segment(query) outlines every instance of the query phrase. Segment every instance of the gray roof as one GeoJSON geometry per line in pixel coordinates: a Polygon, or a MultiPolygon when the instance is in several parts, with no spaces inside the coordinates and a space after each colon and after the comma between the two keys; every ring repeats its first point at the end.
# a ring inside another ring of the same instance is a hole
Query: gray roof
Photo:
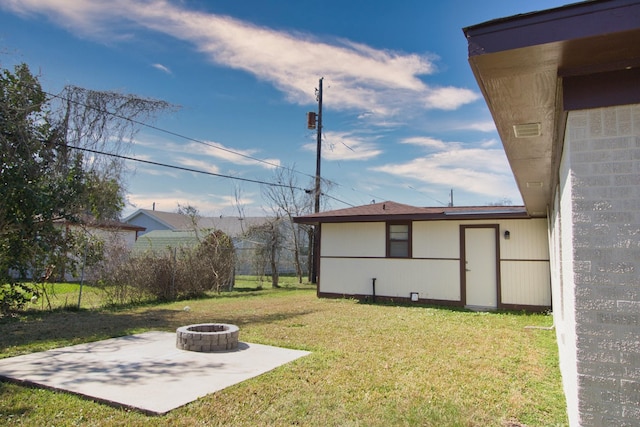
{"type": "Polygon", "coordinates": [[[473,206],[439,207],[419,207],[397,203],[392,201],[383,202],[311,214],[294,218],[294,222],[306,224],[337,222],[357,222],[403,220],[446,220],[481,219],[529,218],[524,206],[473,206]]]}
{"type": "MultiPolygon", "coordinates": [[[[242,234],[250,227],[264,224],[271,219],[267,217],[247,217],[241,218],[233,216],[221,217],[197,217],[197,228],[201,229],[220,230],[231,237],[236,237],[242,234]]],[[[168,230],[177,231],[185,231],[193,229],[193,224],[191,218],[185,214],[144,209],[140,209],[124,219],[124,222],[128,222],[138,216],[143,215],[147,216],[165,225],[168,230]]]]}

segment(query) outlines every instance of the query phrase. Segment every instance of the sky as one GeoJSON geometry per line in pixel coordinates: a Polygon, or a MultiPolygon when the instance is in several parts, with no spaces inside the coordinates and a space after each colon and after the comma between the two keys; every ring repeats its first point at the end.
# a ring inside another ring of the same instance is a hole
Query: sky
{"type": "Polygon", "coordinates": [[[275,182],[278,171],[292,170],[297,190],[312,189],[316,168],[317,131],[307,129],[306,112],[318,112],[317,91],[321,78],[323,109],[321,177],[327,183],[322,200],[322,211],[390,200],[416,206],[447,206],[452,196],[454,205],[523,204],[493,122],[468,63],[467,43],[461,28],[504,17],[561,6],[570,1],[456,0],[326,0],[321,2],[306,0],[1,0],[0,5],[0,68],[12,69],[16,64],[26,63],[48,93],[59,93],[65,85],[126,93],[167,101],[177,107],[140,126],[128,153],[131,157],[210,173],[205,174],[127,160],[125,217],[140,208],[174,212],[179,206],[193,206],[204,216],[259,216],[271,214],[270,202],[263,197],[268,183],[275,182]]]}

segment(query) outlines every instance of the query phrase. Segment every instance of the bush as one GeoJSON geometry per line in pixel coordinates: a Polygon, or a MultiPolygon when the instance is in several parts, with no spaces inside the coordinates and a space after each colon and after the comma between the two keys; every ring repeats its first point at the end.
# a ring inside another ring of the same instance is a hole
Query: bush
{"type": "Polygon", "coordinates": [[[168,248],[159,252],[149,251],[142,254],[132,255],[120,249],[113,254],[109,254],[100,269],[98,285],[103,289],[110,303],[115,304],[135,303],[147,299],[153,299],[165,301],[203,296],[207,292],[212,290],[218,292],[231,289],[233,285],[235,256],[231,239],[219,230],[210,234],[195,247],[168,248]]]}
{"type": "Polygon", "coordinates": [[[37,290],[33,285],[21,283],[8,283],[0,285],[0,313],[3,315],[7,315],[19,310],[22,310],[27,303],[31,302],[33,298],[37,298],[39,294],[37,290]]]}

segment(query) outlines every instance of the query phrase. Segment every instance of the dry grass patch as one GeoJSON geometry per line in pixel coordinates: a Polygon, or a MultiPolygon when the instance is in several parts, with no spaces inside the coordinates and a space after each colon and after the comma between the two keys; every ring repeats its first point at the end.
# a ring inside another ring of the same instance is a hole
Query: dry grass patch
{"type": "Polygon", "coordinates": [[[566,424],[565,406],[557,363],[557,350],[554,331],[525,329],[527,325],[549,326],[552,321],[551,316],[496,313],[487,314],[414,306],[394,306],[361,304],[355,301],[317,299],[313,290],[271,290],[114,311],[56,312],[0,321],[0,358],[58,346],[151,330],[171,331],[186,324],[209,322],[231,323],[240,326],[240,341],[309,350],[312,354],[260,376],[208,396],[161,417],[148,417],[90,402],[74,396],[0,383],[0,423],[73,425],[81,416],[82,425],[241,425],[376,426],[403,425],[438,426],[499,426],[508,425],[549,426],[566,424]]]}

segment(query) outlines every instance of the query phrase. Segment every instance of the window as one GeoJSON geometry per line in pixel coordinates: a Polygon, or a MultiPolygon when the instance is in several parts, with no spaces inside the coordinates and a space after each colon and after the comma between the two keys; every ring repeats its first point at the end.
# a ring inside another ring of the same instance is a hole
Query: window
{"type": "Polygon", "coordinates": [[[387,223],[387,257],[398,258],[411,258],[411,223],[387,223]]]}

